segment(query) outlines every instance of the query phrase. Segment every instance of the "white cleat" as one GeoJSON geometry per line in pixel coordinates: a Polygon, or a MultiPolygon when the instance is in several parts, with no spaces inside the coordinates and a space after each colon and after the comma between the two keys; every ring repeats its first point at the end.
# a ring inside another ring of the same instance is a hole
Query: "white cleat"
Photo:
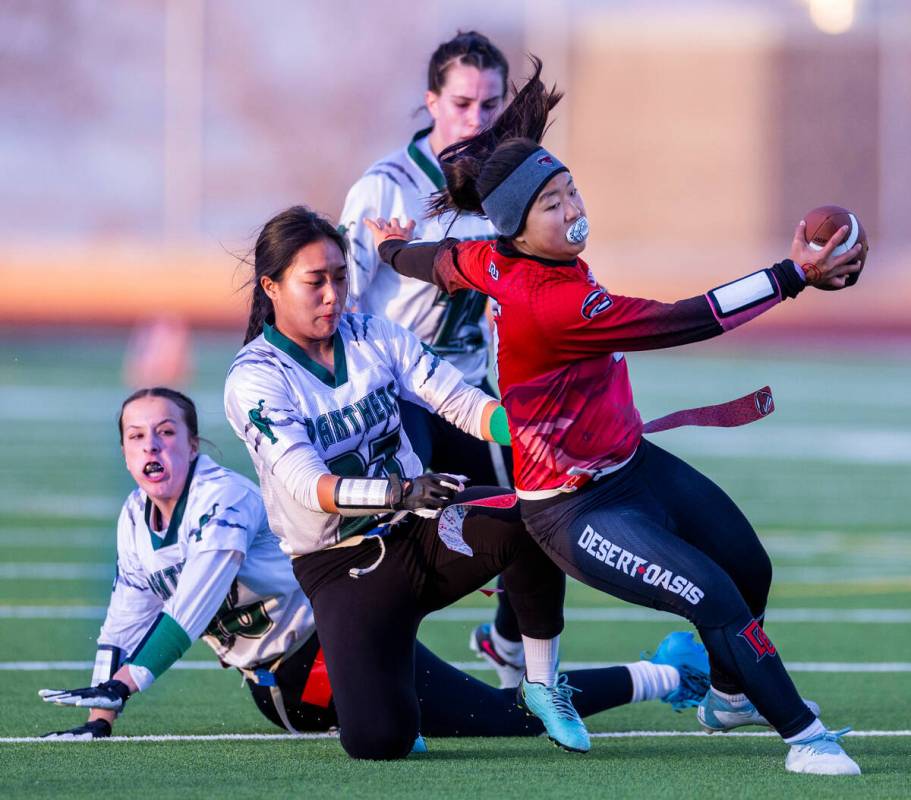
{"type": "Polygon", "coordinates": [[[851,728],[846,728],[836,732],[828,732],[792,744],[786,759],[786,770],[793,773],[824,775],[861,775],[861,770],[857,763],[850,758],[841,746],[839,740],[851,728]]]}

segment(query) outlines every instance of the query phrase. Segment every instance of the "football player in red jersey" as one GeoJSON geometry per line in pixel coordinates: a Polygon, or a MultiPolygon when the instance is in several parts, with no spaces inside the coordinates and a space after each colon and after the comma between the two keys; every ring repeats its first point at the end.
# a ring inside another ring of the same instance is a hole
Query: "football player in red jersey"
{"type": "Polygon", "coordinates": [[[842,228],[820,251],[809,248],[800,222],[784,261],[675,304],[622,296],[602,288],[581,258],[589,230],[584,204],[567,167],[540,145],[549,113],[562,95],[540,82],[541,63],[535,60],[535,73],[492,128],[444,150],[440,157],[448,187],[436,197],[434,208],[487,214],[501,235],[496,242],[442,242],[408,245],[411,225],[379,219],[370,222],[382,260],[405,274],[431,281],[447,292],[473,287],[496,300],[499,382],[512,436],[517,494],[527,526],[543,550],[570,575],[591,586],[631,602],[672,612],[691,620],[710,653],[712,688],[699,708],[699,722],[711,732],[753,723],[773,726],[791,747],[786,763],[788,771],[824,774],[858,774],[860,770],[797,692],[775,648],[762,629],[771,576],[771,563],[752,527],[733,501],[717,486],[686,463],[643,438],[643,424],[633,398],[623,351],[656,349],[699,341],[721,334],[798,295],[805,287],[840,288],[857,269],[858,248],[832,256],[846,231],[842,228]]]}

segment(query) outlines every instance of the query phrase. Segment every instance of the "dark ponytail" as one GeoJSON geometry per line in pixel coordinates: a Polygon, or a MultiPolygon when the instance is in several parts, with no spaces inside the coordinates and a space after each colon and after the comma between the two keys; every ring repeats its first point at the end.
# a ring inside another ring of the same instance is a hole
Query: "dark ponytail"
{"type": "Polygon", "coordinates": [[[530,56],[535,71],[520,91],[512,85],[513,99],[493,125],[473,137],[450,145],[440,153],[440,164],[446,180],[446,188],[432,196],[429,205],[430,214],[440,214],[451,210],[482,213],[481,201],[507,176],[538,147],[548,127],[548,115],[564,95],[554,87],[548,90],[540,78],[543,64],[539,58],[530,56]]]}
{"type": "Polygon", "coordinates": [[[262,286],[261,279],[267,277],[279,283],[285,271],[301,248],[316,241],[327,239],[337,244],[347,262],[347,241],[345,235],[326,218],[304,206],[294,206],[275,216],[264,225],[257,238],[253,253],[253,276],[247,285],[252,285],[249,319],[243,344],[248,343],[262,333],[264,323],[273,312],[273,305],[262,286]]]}

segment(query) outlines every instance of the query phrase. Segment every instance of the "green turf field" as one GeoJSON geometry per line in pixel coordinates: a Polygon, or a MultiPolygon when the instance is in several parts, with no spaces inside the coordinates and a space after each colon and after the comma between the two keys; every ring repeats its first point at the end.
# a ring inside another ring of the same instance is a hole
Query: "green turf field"
{"type": "MultiPolygon", "coordinates": [[[[713,797],[908,797],[911,792],[911,393],[907,343],[847,352],[834,344],[812,349],[746,346],[735,334],[721,342],[669,353],[629,356],[638,403],[646,419],[683,407],[731,399],[769,382],[774,389],[779,411],[768,419],[739,430],[685,430],[656,435],[653,439],[706,471],[737,500],[759,530],[774,560],[776,575],[767,627],[805,696],[818,700],[829,727],[854,726],[845,746],[866,773],[861,778],[817,778],[784,773],[785,748],[775,737],[666,735],[697,730],[693,712],[677,715],[658,703],[626,707],[590,718],[590,730],[601,734],[588,756],[568,755],[541,740],[429,740],[430,755],[391,764],[353,763],[333,739],[113,741],[84,744],[11,742],[79,724],[84,713],[41,704],[38,688],[85,685],[114,567],[114,521],[130,483],[118,453],[115,419],[123,395],[120,364],[125,336],[113,335],[36,336],[5,331],[0,342],[0,798],[129,796],[194,798],[223,794],[233,797],[713,797]]],[[[184,660],[205,669],[175,669],[130,705],[114,731],[120,737],[281,734],[256,712],[236,672],[217,670],[211,651],[198,643],[184,660]]],[[[572,584],[568,593],[563,665],[630,661],[680,624],[572,584]]],[[[212,334],[196,337],[194,396],[199,406],[202,432],[216,447],[214,458],[251,475],[246,453],[229,432],[221,411],[221,381],[237,342],[212,334]]],[[[466,645],[469,631],[492,612],[494,603],[479,593],[423,624],[422,640],[450,661],[476,666],[466,645]]]]}

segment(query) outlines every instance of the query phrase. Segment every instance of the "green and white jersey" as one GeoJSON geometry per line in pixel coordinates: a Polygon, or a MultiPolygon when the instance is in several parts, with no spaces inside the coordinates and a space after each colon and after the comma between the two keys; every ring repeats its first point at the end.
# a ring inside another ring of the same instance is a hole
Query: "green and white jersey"
{"type": "Polygon", "coordinates": [[[408,331],[387,320],[362,314],[344,313],[334,337],[334,368],[332,372],[310,359],[304,351],[272,325],[240,350],[227,375],[224,404],[230,425],[246,445],[256,468],[271,527],[287,554],[297,556],[329,547],[348,537],[372,529],[382,520],[377,517],[343,517],[323,511],[317,497],[317,482],[322,475],[383,477],[393,472],[405,478],[423,474],[423,468],[400,424],[399,398],[409,400],[439,414],[464,431],[480,437],[481,417],[489,395],[464,383],[459,372],[408,331]]]}
{"type": "Polygon", "coordinates": [[[98,639],[99,646],[119,648],[126,656],[134,652],[160,613],[170,615],[193,641],[201,636],[225,664],[246,668],[278,658],[310,637],[316,631],[312,610],[271,530],[258,489],[251,481],[217,464],[210,457],[201,454],[191,467],[190,475],[166,531],[154,531],[152,521],[153,504],[140,488],[129,494],[120,514],[117,531],[117,573],[107,614],[98,639]]]}
{"type": "Polygon", "coordinates": [[[410,330],[459,369],[469,384],[479,386],[487,375],[489,327],[484,315],[486,297],[473,290],[462,290],[451,296],[428,283],[400,275],[379,259],[372,235],[363,222],[364,218],[408,218],[416,221],[415,240],[437,241],[450,237],[466,240],[494,239],[496,235],[493,225],[484,217],[468,214],[426,218],[428,197],[445,186],[443,174],[429,146],[427,129],[417,133],[410,144],[373,164],[348,192],[341,218],[351,244],[351,269],[349,275],[349,306],[357,311],[387,318],[410,330]]]}

